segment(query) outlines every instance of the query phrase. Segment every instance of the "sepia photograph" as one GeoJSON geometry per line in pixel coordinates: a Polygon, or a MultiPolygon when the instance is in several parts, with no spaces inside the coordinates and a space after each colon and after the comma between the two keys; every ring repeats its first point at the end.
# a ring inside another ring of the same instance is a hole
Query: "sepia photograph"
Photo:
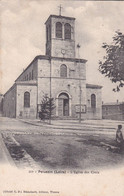
{"type": "Polygon", "coordinates": [[[123,23],[124,13],[124,1],[70,1],[16,0],[1,0],[1,48],[0,71],[0,174],[2,181],[0,184],[0,195],[10,196],[21,195],[27,196],[36,195],[71,196],[75,195],[80,196],[96,196],[102,194],[106,196],[117,195],[124,196],[124,105],[124,27],[123,23]]]}

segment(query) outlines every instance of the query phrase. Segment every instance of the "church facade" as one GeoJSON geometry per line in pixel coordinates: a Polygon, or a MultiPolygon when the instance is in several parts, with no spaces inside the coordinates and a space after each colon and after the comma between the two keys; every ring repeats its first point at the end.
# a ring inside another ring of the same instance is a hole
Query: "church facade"
{"type": "Polygon", "coordinates": [[[55,108],[52,115],[58,118],[79,118],[80,113],[82,119],[102,119],[102,109],[101,86],[86,83],[86,64],[87,60],[78,58],[76,58],[75,51],[75,18],[55,15],[50,15],[45,24],[46,26],[46,54],[37,56],[34,59],[15,81],[14,85],[6,92],[4,96],[3,107],[3,115],[8,117],[19,118],[38,118],[38,112],[43,96],[46,94],[54,99],[55,108]]]}

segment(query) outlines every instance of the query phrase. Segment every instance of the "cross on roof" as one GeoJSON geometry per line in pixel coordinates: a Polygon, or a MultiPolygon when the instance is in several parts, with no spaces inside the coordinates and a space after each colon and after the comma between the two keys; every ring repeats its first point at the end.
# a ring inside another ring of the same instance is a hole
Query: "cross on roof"
{"type": "Polygon", "coordinates": [[[59,7],[59,14],[61,17],[61,12],[63,7],[61,5],[57,7],[59,7]]]}

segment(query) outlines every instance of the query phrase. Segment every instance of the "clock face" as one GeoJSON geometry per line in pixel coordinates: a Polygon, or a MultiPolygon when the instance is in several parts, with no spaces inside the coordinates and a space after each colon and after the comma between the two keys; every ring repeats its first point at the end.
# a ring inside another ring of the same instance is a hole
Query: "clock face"
{"type": "Polygon", "coordinates": [[[64,54],[66,53],[65,49],[61,49],[61,53],[64,54]]]}

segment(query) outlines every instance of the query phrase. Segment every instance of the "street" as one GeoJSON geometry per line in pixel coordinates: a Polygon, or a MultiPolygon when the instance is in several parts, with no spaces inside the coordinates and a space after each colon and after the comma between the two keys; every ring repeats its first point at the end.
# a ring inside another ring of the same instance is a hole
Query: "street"
{"type": "MultiPolygon", "coordinates": [[[[105,169],[118,166],[124,164],[124,154],[118,153],[115,140],[116,127],[119,122],[97,121],[82,121],[81,126],[78,122],[74,122],[62,121],[52,122],[52,125],[44,124],[40,122],[34,125],[29,123],[24,122],[16,119],[4,118],[0,118],[0,129],[1,137],[4,143],[4,148],[6,147],[15,165],[19,168],[24,168],[29,167],[33,168],[50,169],[66,169],[64,170],[79,169],[105,169]]],[[[2,149],[1,151],[0,162],[3,162],[2,149]]]]}

